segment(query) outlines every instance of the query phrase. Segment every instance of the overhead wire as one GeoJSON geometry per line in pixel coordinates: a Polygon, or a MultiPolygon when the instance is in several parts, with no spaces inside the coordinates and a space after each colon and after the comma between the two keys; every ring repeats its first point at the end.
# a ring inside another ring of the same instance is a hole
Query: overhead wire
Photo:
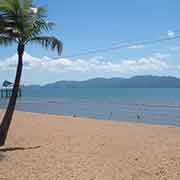
{"type": "Polygon", "coordinates": [[[140,46],[151,45],[161,43],[168,41],[177,40],[175,39],[180,39],[180,35],[176,35],[178,36],[171,37],[161,38],[153,40],[148,40],[137,42],[139,41],[131,43],[128,41],[120,41],[119,43],[115,43],[118,45],[107,48],[103,48],[90,50],[74,54],[62,56],[59,56],[52,59],[67,58],[72,58],[84,56],[91,55],[99,53],[106,53],[110,51],[119,50],[125,48],[131,48],[140,46]]]}

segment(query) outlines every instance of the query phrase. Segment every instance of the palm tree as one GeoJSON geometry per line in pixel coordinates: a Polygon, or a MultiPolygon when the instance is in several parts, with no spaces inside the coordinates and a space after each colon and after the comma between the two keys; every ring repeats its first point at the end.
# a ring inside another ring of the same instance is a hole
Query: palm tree
{"type": "Polygon", "coordinates": [[[12,121],[13,114],[15,109],[16,101],[20,83],[23,65],[23,55],[26,44],[31,43],[35,43],[41,45],[42,47],[49,48],[58,52],[60,55],[62,51],[62,42],[55,37],[51,36],[44,36],[44,33],[52,29],[54,24],[46,21],[46,13],[47,11],[45,7],[41,6],[35,6],[31,0],[0,0],[0,45],[7,46],[16,43],[17,45],[18,63],[16,72],[15,81],[13,87],[12,94],[9,101],[7,109],[0,125],[0,146],[3,146],[5,143],[10,125],[12,121]]]}

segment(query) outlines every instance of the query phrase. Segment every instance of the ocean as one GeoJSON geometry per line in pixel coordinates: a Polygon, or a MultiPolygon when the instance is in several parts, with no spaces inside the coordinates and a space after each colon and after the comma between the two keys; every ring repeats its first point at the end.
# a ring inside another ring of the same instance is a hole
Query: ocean
{"type": "MultiPolygon", "coordinates": [[[[108,120],[120,121],[127,122],[136,122],[152,124],[171,125],[180,126],[180,89],[176,88],[165,89],[151,88],[66,88],[62,89],[52,89],[30,90],[23,90],[23,97],[18,99],[16,108],[17,110],[35,112],[54,114],[66,115],[71,116],[76,116],[108,120]]],[[[0,99],[0,108],[5,108],[7,105],[7,99],[0,99]]]]}

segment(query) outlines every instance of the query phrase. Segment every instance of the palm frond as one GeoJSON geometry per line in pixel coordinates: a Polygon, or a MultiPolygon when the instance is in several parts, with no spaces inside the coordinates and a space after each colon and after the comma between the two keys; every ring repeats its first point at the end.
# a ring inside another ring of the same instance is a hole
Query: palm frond
{"type": "Polygon", "coordinates": [[[5,47],[12,44],[16,42],[16,40],[12,38],[2,35],[0,35],[0,46],[5,46],[5,47]]]}
{"type": "MultiPolygon", "coordinates": [[[[49,22],[46,20],[46,16],[47,8],[43,6],[39,6],[39,7],[34,6],[31,0],[0,0],[0,31],[3,31],[2,26],[2,25],[8,27],[13,27],[13,30],[17,36],[17,32],[22,37],[20,38],[25,40],[30,37],[39,35],[44,32],[51,30],[54,24],[49,22]],[[2,19],[6,21],[6,24],[2,23],[2,19]]],[[[13,35],[12,31],[10,35],[13,35]]]]}
{"type": "Polygon", "coordinates": [[[62,52],[63,45],[61,41],[58,39],[52,36],[39,36],[32,38],[28,41],[30,42],[38,44],[45,48],[49,48],[53,50],[57,51],[58,54],[61,54],[62,52]]]}
{"type": "Polygon", "coordinates": [[[56,50],[60,54],[62,50],[62,42],[60,41],[56,38],[54,37],[42,36],[40,35],[50,31],[54,25],[54,23],[47,21],[47,15],[46,17],[47,9],[47,8],[43,6],[38,6],[33,5],[32,0],[0,0],[0,35],[4,37],[8,37],[13,39],[18,40],[18,42],[26,44],[27,43],[31,41],[40,44],[44,47],[47,48],[51,48],[52,50],[56,50]]]}

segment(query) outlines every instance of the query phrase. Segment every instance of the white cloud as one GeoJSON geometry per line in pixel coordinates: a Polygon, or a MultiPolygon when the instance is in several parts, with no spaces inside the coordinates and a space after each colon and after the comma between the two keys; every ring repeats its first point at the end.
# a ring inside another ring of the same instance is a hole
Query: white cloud
{"type": "MultiPolygon", "coordinates": [[[[37,67],[38,68],[43,66],[43,64],[46,64],[46,58],[41,59],[36,57],[34,57],[26,53],[24,55],[24,62],[23,60],[24,68],[27,69],[32,69],[37,67]]],[[[8,58],[3,61],[2,59],[0,62],[0,68],[1,70],[5,70],[14,69],[16,67],[17,63],[17,59],[18,59],[17,55],[13,55],[13,56],[8,58]]]]}
{"type": "Polygon", "coordinates": [[[155,53],[154,56],[159,59],[163,60],[164,58],[164,60],[171,56],[171,54],[157,53],[155,53]]]}
{"type": "Polygon", "coordinates": [[[168,30],[168,37],[172,38],[175,37],[175,32],[171,30],[168,30]]]}
{"type": "MultiPolygon", "coordinates": [[[[30,55],[26,52],[24,55],[24,67],[25,71],[34,70],[38,71],[42,71],[46,73],[49,72],[55,72],[59,73],[68,72],[87,72],[91,73],[100,72],[108,72],[106,73],[117,72],[123,74],[128,74],[126,73],[133,72],[138,73],[143,71],[151,73],[152,72],[159,72],[168,70],[174,68],[173,66],[167,63],[166,63],[165,59],[170,56],[167,54],[161,54],[159,53],[152,56],[153,57],[141,58],[136,60],[132,60],[126,59],[115,62],[110,61],[106,60],[101,57],[95,57],[91,59],[87,60],[83,59],[78,59],[74,60],[62,58],[63,59],[58,59],[54,60],[50,58],[46,57],[38,58],[39,57],[34,57],[30,55]]],[[[17,62],[17,55],[11,56],[13,57],[8,58],[3,61],[1,59],[0,64],[0,69],[4,71],[10,70],[11,69],[15,69],[17,62]]]]}
{"type": "Polygon", "coordinates": [[[137,45],[133,45],[127,48],[131,49],[140,49],[144,48],[144,45],[142,44],[135,44],[137,45]]]}
{"type": "Polygon", "coordinates": [[[180,46],[176,46],[171,48],[170,47],[170,51],[177,52],[175,51],[180,51],[180,46]]]}

